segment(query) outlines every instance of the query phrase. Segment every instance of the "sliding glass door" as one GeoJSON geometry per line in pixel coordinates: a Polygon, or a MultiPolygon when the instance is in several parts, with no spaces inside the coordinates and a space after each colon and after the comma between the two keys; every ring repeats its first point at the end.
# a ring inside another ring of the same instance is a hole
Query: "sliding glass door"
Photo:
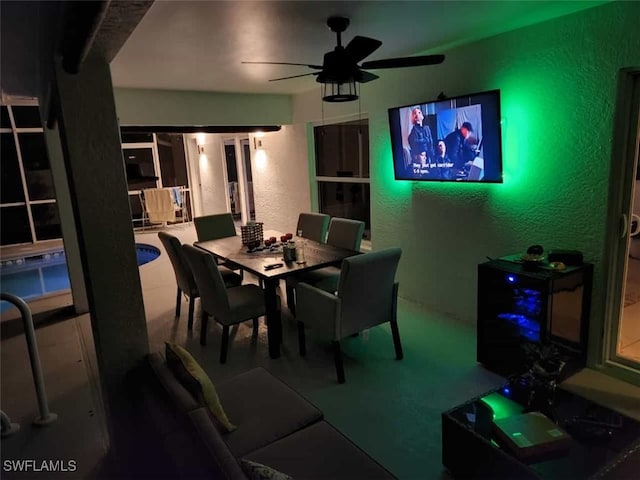
{"type": "Polygon", "coordinates": [[[610,195],[607,257],[604,262],[607,286],[605,335],[603,349],[603,367],[613,375],[640,385],[640,190],[640,174],[638,165],[640,153],[640,69],[621,71],[613,148],[613,157],[610,195]]]}
{"type": "Polygon", "coordinates": [[[224,139],[224,159],[226,163],[227,181],[230,210],[236,223],[242,225],[248,222],[256,220],[251,161],[249,141],[248,137],[237,137],[224,139]]]}

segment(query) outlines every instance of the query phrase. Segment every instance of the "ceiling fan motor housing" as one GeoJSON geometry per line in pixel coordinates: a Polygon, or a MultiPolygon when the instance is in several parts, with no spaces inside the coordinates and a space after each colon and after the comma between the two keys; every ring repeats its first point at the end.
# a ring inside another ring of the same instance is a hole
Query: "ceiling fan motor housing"
{"type": "Polygon", "coordinates": [[[352,61],[345,51],[344,47],[337,47],[334,51],[329,52],[324,55],[323,69],[316,79],[319,83],[325,83],[329,82],[342,83],[348,82],[355,80],[356,74],[359,70],[356,63],[352,61]]]}

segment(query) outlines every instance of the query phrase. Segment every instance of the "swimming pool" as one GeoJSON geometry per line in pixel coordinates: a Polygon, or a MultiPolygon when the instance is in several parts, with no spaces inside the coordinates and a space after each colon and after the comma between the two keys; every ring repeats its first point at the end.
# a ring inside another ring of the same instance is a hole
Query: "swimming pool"
{"type": "MultiPolygon", "coordinates": [[[[0,261],[0,287],[2,292],[11,293],[28,302],[41,297],[58,294],[70,289],[70,284],[64,250],[58,250],[21,258],[0,261]]],[[[159,257],[160,251],[157,247],[148,244],[136,243],[137,262],[139,266],[150,262],[159,257]]],[[[0,304],[0,312],[10,309],[13,305],[3,300],[0,304]]]]}

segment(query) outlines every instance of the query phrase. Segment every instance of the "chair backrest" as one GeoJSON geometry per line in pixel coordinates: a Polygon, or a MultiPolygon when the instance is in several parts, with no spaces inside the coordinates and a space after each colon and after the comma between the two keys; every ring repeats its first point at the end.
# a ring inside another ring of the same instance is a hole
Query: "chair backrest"
{"type": "Polygon", "coordinates": [[[300,213],[297,225],[296,231],[302,231],[302,237],[310,239],[324,244],[329,224],[330,216],[325,214],[315,213],[300,213]]]}
{"type": "Polygon", "coordinates": [[[327,244],[342,248],[359,251],[362,238],[364,232],[365,222],[350,219],[333,217],[330,221],[327,238],[327,244]]]}
{"type": "Polygon", "coordinates": [[[182,247],[184,253],[193,273],[196,284],[200,293],[201,307],[205,312],[212,316],[223,315],[229,310],[229,304],[228,297],[224,281],[213,256],[207,252],[191,245],[185,244],[182,247]]]}
{"type": "Polygon", "coordinates": [[[180,240],[176,237],[165,232],[159,232],[158,236],[162,243],[172,264],[178,287],[181,291],[186,293],[191,296],[196,296],[198,292],[196,284],[191,269],[183,252],[180,240]]]}
{"type": "Polygon", "coordinates": [[[231,213],[223,213],[197,217],[194,218],[194,222],[196,230],[198,241],[216,240],[216,239],[229,237],[237,235],[233,219],[231,213]]]}
{"type": "Polygon", "coordinates": [[[401,248],[390,248],[383,250],[349,257],[343,260],[338,288],[338,295],[341,299],[340,329],[343,336],[395,319],[396,312],[397,288],[395,281],[395,275],[401,255],[401,248]]]}

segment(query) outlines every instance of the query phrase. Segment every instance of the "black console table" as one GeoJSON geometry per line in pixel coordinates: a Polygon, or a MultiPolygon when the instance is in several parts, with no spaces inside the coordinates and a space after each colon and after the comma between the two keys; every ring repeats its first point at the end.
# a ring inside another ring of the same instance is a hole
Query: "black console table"
{"type": "Polygon", "coordinates": [[[582,397],[560,389],[556,391],[554,403],[550,413],[556,423],[568,433],[571,438],[569,449],[542,457],[534,461],[523,462],[499,446],[492,427],[493,420],[522,412],[525,408],[527,393],[521,390],[514,384],[508,384],[503,387],[488,392],[442,414],[442,463],[455,478],[494,479],[516,479],[583,480],[587,479],[628,480],[640,478],[640,422],[592,402],[582,397]]]}

